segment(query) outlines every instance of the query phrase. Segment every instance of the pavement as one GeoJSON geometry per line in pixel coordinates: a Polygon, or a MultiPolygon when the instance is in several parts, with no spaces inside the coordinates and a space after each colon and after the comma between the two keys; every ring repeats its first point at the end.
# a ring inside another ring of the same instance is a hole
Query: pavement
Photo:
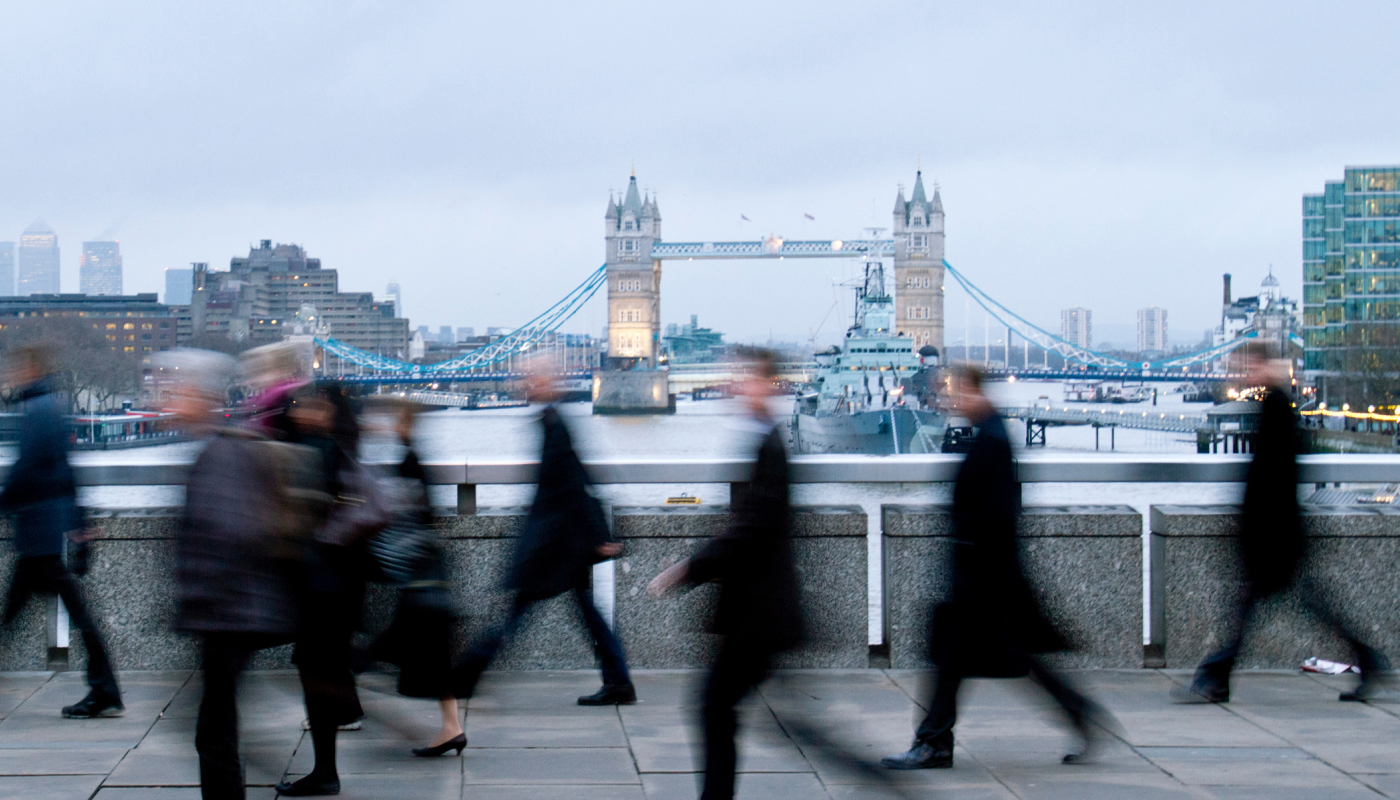
{"type": "MultiPolygon", "coordinates": [[[[878,768],[878,758],[908,747],[922,677],[915,672],[872,670],[780,672],[749,698],[742,713],[739,797],[856,800],[885,797],[974,799],[1109,798],[1334,799],[1400,797],[1400,704],[1337,702],[1351,679],[1280,672],[1241,672],[1229,705],[1176,706],[1168,702],[1169,688],[1190,678],[1187,672],[1148,670],[1071,672],[1070,677],[1114,714],[1119,730],[1105,733],[1101,757],[1087,766],[1060,765],[1068,739],[1047,697],[1027,681],[970,681],[964,690],[955,768],[897,773],[878,768]]],[[[470,745],[461,758],[414,759],[408,748],[428,744],[438,725],[436,703],[394,696],[392,675],[363,675],[360,692],[367,715],[363,731],[341,733],[339,759],[344,798],[454,798],[521,800],[689,800],[697,796],[698,760],[694,702],[695,671],[644,671],[634,674],[641,702],[627,707],[581,708],[573,699],[597,688],[595,672],[489,672],[465,714],[470,745]]],[[[127,714],[117,719],[63,720],[58,708],[79,699],[85,690],[79,673],[0,673],[0,800],[183,800],[200,797],[192,728],[201,690],[198,672],[123,672],[127,714]]],[[[249,672],[239,696],[250,799],[273,798],[272,783],[310,769],[311,749],[294,672],[249,672]]]]}

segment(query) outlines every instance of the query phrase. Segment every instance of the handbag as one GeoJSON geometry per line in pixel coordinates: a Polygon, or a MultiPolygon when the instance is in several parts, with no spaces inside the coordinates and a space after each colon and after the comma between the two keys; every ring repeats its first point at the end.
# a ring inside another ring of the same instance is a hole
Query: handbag
{"type": "Polygon", "coordinates": [[[374,478],[361,463],[352,460],[349,465],[341,471],[341,489],[330,509],[325,524],[315,532],[315,541],[325,544],[348,547],[354,546],[366,540],[393,522],[394,516],[383,494],[374,478]]]}

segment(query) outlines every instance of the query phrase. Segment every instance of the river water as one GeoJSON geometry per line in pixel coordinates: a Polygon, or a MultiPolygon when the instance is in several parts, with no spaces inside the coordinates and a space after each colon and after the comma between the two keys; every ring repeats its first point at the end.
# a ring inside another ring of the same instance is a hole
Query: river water
{"type": "MultiPolygon", "coordinates": [[[[753,435],[738,424],[742,411],[734,400],[679,401],[674,416],[594,417],[588,404],[567,404],[562,407],[583,458],[665,457],[693,458],[749,455],[754,447],[753,435]]],[[[538,454],[537,408],[474,411],[444,410],[422,415],[415,445],[424,461],[534,459],[538,454]]],[[[864,507],[868,519],[870,632],[872,644],[881,640],[880,504],[949,502],[950,486],[913,484],[823,484],[794,486],[795,504],[856,504],[864,507]]],[[[1151,504],[1238,502],[1241,487],[1228,484],[1030,484],[1024,490],[1027,505],[1127,504],[1146,517],[1151,504]]],[[[728,485],[700,484],[600,486],[597,491],[606,504],[651,505],[663,503],[667,497],[689,492],[706,503],[728,503],[728,485]]],[[[85,487],[80,499],[86,505],[114,508],[178,505],[183,497],[179,487],[85,487]]],[[[1114,435],[1117,452],[1142,453],[1194,453],[1194,436],[1124,429],[1114,435]]],[[[74,462],[147,463],[193,459],[199,445],[188,443],[121,451],[74,454],[74,462]]],[[[1001,406],[1025,406],[1037,401],[1065,405],[1059,382],[1021,381],[993,384],[989,391],[1001,406]]],[[[1182,403],[1172,384],[1159,384],[1158,402],[1096,407],[1135,412],[1202,414],[1207,406],[1182,403]]],[[[1050,428],[1046,451],[1083,453],[1095,450],[1093,430],[1087,427],[1050,428]]],[[[478,489],[478,504],[485,506],[528,504],[530,487],[484,486],[478,489]]],[[[372,461],[397,458],[397,447],[380,432],[366,436],[363,455],[372,461]]],[[[612,576],[610,563],[596,574],[600,606],[610,612],[612,576]]],[[[455,506],[454,487],[436,487],[433,499],[437,505],[455,506]]],[[[784,419],[791,411],[791,398],[776,398],[773,411],[784,419]]],[[[1022,423],[1010,422],[1012,442],[1025,441],[1022,423]]],[[[1109,441],[1106,430],[1099,439],[1105,452],[1109,441]]],[[[1147,600],[1144,579],[1144,620],[1147,600]]]]}

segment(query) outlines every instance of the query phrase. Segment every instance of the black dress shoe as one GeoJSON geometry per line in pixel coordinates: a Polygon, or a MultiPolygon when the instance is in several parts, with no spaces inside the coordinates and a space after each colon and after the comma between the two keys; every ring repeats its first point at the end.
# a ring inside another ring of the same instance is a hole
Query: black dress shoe
{"type": "Polygon", "coordinates": [[[414,748],[411,752],[418,757],[435,757],[440,756],[451,750],[455,749],[458,756],[467,745],[467,738],[464,732],[451,739],[438,745],[422,748],[414,748]]]}
{"type": "Polygon", "coordinates": [[[898,755],[886,757],[881,760],[881,764],[888,768],[906,770],[951,768],[953,764],[953,752],[951,748],[937,748],[922,742],[917,742],[906,752],[898,755]]]}
{"type": "Polygon", "coordinates": [[[340,783],[338,778],[325,779],[308,775],[294,782],[285,781],[278,783],[275,787],[276,792],[282,796],[296,797],[303,796],[325,796],[338,795],[340,791],[340,783]]]}
{"type": "Polygon", "coordinates": [[[1227,703],[1231,694],[1228,685],[1205,681],[1194,680],[1188,687],[1176,686],[1171,690],[1171,699],[1173,703],[1184,704],[1227,703]]]}
{"type": "Polygon", "coordinates": [[[69,706],[63,707],[61,711],[63,717],[74,719],[86,719],[104,717],[120,717],[124,712],[124,706],[119,696],[113,696],[93,691],[77,703],[69,706]]]}
{"type": "Polygon", "coordinates": [[[1355,689],[1339,694],[1339,700],[1345,702],[1365,702],[1379,700],[1400,700],[1400,695],[1389,688],[1379,679],[1364,676],[1361,682],[1355,689]]]}
{"type": "Polygon", "coordinates": [[[577,701],[580,706],[596,706],[634,704],[637,700],[635,689],[632,683],[623,684],[603,685],[599,691],[591,695],[579,697],[577,701]]]}

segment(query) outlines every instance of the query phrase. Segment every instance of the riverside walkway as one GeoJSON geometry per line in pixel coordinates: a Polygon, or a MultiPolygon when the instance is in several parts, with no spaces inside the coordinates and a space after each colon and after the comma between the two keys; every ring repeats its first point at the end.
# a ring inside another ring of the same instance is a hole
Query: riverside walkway
{"type": "MultiPolygon", "coordinates": [[[[1238,672],[1234,702],[1217,706],[1174,706],[1167,702],[1169,687],[1189,679],[1189,672],[1157,670],[1087,671],[1069,673],[1114,713],[1122,729],[1109,737],[1097,764],[1059,765],[1066,741],[1044,695],[1023,681],[973,681],[964,689],[956,767],[948,770],[891,773],[872,765],[908,745],[921,675],[909,671],[869,670],[781,672],[748,700],[741,722],[740,798],[925,798],[990,799],[1329,798],[1400,797],[1400,704],[1347,704],[1335,699],[1349,679],[1280,672],[1238,672]]],[[[367,716],[363,731],[342,733],[339,760],[344,798],[689,800],[697,795],[693,692],[698,672],[642,670],[634,674],[642,702],[622,708],[580,708],[573,698],[596,688],[597,672],[489,672],[465,719],[470,745],[461,758],[415,759],[407,753],[437,731],[436,705],[395,696],[391,675],[365,675],[360,685],[367,716]]],[[[0,798],[64,800],[189,800],[199,796],[193,734],[200,675],[187,671],[121,673],[128,713],[120,719],[62,720],[57,709],[82,695],[81,673],[0,673],[0,798]]],[[[311,762],[297,678],[289,671],[247,673],[241,693],[241,728],[251,799],[272,798],[274,781],[306,772],[311,762]]]]}

